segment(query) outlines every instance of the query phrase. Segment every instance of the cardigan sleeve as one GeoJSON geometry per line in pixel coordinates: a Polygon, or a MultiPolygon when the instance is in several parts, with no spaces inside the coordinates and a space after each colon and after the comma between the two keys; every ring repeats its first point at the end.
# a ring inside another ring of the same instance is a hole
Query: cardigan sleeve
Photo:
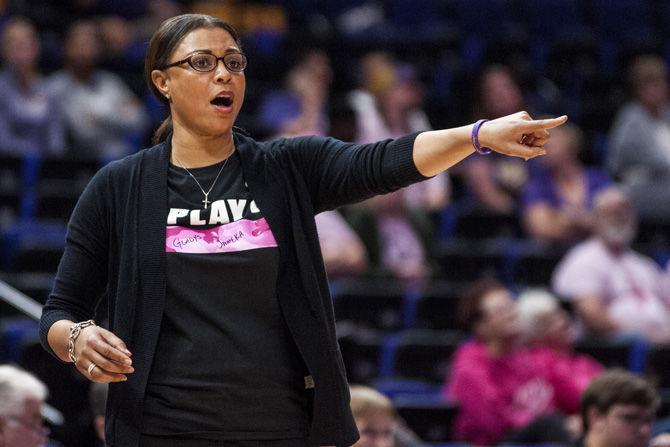
{"type": "Polygon", "coordinates": [[[332,138],[314,137],[304,137],[284,140],[292,161],[299,169],[311,194],[314,208],[316,213],[366,199],[374,195],[387,193],[428,178],[422,175],[417,169],[413,160],[413,146],[418,132],[393,140],[385,140],[369,144],[360,144],[346,143],[332,138]]]}
{"type": "Polygon", "coordinates": [[[93,317],[97,306],[107,286],[107,271],[109,251],[109,218],[106,205],[108,169],[103,169],[98,172],[87,186],[79,199],[68,224],[65,249],[59,265],[52,290],[43,308],[40,324],[40,335],[41,343],[47,351],[55,355],[47,342],[47,335],[51,325],[60,320],[84,321],[93,317]]]}

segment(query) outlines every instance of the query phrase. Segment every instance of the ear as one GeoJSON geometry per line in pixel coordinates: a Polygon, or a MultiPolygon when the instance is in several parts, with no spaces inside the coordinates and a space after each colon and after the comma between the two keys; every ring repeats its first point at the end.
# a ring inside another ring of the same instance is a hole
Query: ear
{"type": "Polygon", "coordinates": [[[169,81],[168,77],[164,71],[160,70],[153,70],[151,73],[151,79],[156,88],[161,92],[164,96],[169,98],[169,81]]]}

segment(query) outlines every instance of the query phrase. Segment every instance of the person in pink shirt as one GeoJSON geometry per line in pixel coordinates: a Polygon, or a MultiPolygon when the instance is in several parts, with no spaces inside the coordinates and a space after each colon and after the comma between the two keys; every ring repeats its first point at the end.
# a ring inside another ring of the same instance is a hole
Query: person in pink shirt
{"type": "Polygon", "coordinates": [[[551,374],[551,380],[556,389],[556,399],[569,414],[576,415],[579,411],[581,395],[595,377],[603,371],[604,366],[589,356],[574,353],[574,343],[577,333],[568,313],[560,307],[557,298],[543,289],[529,289],[520,294],[517,300],[517,309],[523,330],[525,343],[530,351],[535,357],[537,362],[545,366],[547,372],[551,374]]]}
{"type": "Polygon", "coordinates": [[[459,347],[454,355],[450,376],[443,391],[446,398],[457,402],[460,408],[454,425],[454,435],[456,439],[479,445],[491,445],[505,439],[517,442],[570,442],[571,438],[565,427],[565,421],[556,412],[562,410],[556,397],[557,392],[550,376],[536,360],[532,353],[520,344],[521,327],[513,297],[507,289],[497,281],[486,279],[474,283],[466,290],[459,307],[459,317],[475,337],[459,347]]]}

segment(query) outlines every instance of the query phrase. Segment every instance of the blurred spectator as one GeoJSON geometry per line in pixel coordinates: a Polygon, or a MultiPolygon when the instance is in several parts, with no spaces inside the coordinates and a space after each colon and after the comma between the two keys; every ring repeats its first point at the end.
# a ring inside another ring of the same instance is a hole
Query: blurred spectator
{"type": "Polygon", "coordinates": [[[484,279],[473,283],[465,292],[458,308],[459,317],[475,338],[464,343],[455,352],[448,381],[444,389],[445,398],[455,400],[459,405],[459,413],[455,421],[455,439],[482,445],[490,445],[505,439],[517,443],[544,442],[567,442],[571,440],[565,419],[555,413],[562,400],[569,401],[573,399],[564,396],[575,391],[572,386],[568,389],[561,389],[564,383],[552,384],[550,375],[543,364],[538,363],[534,356],[520,345],[521,328],[513,298],[508,290],[495,280],[484,279]]]}
{"type": "Polygon", "coordinates": [[[569,123],[551,131],[551,140],[546,144],[547,155],[538,159],[536,169],[523,190],[521,204],[525,225],[530,236],[538,240],[553,243],[568,243],[578,241],[591,233],[593,225],[593,198],[596,192],[609,184],[609,180],[606,174],[597,168],[585,168],[577,157],[583,141],[582,131],[577,127],[569,123]]]}
{"type": "Polygon", "coordinates": [[[629,79],[633,97],[619,112],[611,129],[610,142],[610,149],[607,160],[608,169],[630,189],[631,198],[642,219],[659,218],[666,221],[670,220],[670,100],[668,88],[668,70],[665,61],[657,56],[642,56],[634,60],[630,68],[629,79]]]}
{"type": "Polygon", "coordinates": [[[523,337],[527,346],[535,357],[537,362],[546,365],[547,370],[552,376],[552,383],[560,381],[565,383],[565,388],[573,388],[574,392],[556,396],[562,401],[561,406],[571,414],[577,414],[579,410],[579,400],[582,393],[596,376],[603,370],[603,366],[592,358],[584,355],[574,353],[574,344],[577,333],[568,313],[560,307],[557,299],[544,289],[529,289],[520,294],[517,300],[517,308],[523,332],[523,337]]]}
{"type": "Polygon", "coordinates": [[[326,104],[329,97],[333,75],[329,57],[326,52],[317,48],[306,53],[301,62],[291,69],[287,76],[286,84],[286,90],[274,92],[267,96],[259,107],[258,120],[259,125],[264,131],[274,135],[290,136],[313,135],[325,135],[328,128],[326,104]]]}
{"type": "Polygon", "coordinates": [[[48,431],[45,427],[41,411],[48,392],[46,386],[38,379],[30,373],[11,365],[1,365],[0,370],[0,446],[5,447],[33,447],[44,446],[47,441],[48,431]]]}
{"type": "Polygon", "coordinates": [[[13,17],[6,22],[2,34],[2,56],[5,68],[0,72],[0,146],[0,152],[22,155],[59,155],[65,150],[63,121],[57,103],[49,93],[38,67],[40,52],[40,44],[36,29],[30,22],[23,18],[13,17]]]}
{"type": "Polygon", "coordinates": [[[608,187],[597,194],[594,200],[595,218],[595,235],[571,249],[557,267],[552,278],[554,291],[561,296],[572,301],[586,331],[595,335],[640,335],[655,343],[670,342],[670,289],[663,286],[663,274],[659,266],[652,260],[630,249],[636,230],[636,215],[630,200],[622,190],[616,187],[608,187]]]}
{"type": "Polygon", "coordinates": [[[136,38],[140,41],[148,42],[151,36],[162,22],[169,18],[186,12],[183,3],[177,0],[147,0],[147,14],[139,18],[135,23],[135,28],[136,38]]]}
{"type": "Polygon", "coordinates": [[[89,399],[93,420],[94,429],[99,441],[98,445],[105,446],[105,428],[106,406],[108,383],[91,383],[89,390],[89,399]]]}
{"type": "Polygon", "coordinates": [[[330,279],[340,276],[355,275],[363,273],[368,267],[366,250],[364,244],[338,211],[334,210],[321,213],[315,216],[321,249],[327,273],[330,279]]]}
{"type": "Polygon", "coordinates": [[[350,389],[351,399],[350,404],[353,416],[361,438],[352,447],[417,447],[425,444],[413,433],[399,423],[395,408],[392,403],[387,397],[375,390],[366,386],[352,385],[350,389]]]}
{"type": "Polygon", "coordinates": [[[395,192],[374,197],[360,205],[356,205],[348,208],[347,215],[348,220],[364,243],[368,254],[372,272],[383,275],[389,274],[403,280],[411,281],[424,279],[430,276],[432,272],[429,255],[433,238],[432,224],[423,212],[416,212],[408,208],[403,193],[403,189],[395,192]]]}
{"type": "MultiPolygon", "coordinates": [[[[393,193],[376,197],[350,210],[347,216],[366,245],[372,266],[380,272],[389,272],[402,280],[415,280],[425,278],[431,275],[430,257],[434,232],[432,217],[446,207],[450,199],[449,177],[445,172],[428,180],[393,193]]],[[[360,144],[396,137],[411,132],[430,130],[430,124],[422,109],[424,98],[423,89],[412,66],[399,64],[386,52],[370,52],[361,59],[361,84],[359,89],[350,93],[348,100],[356,122],[354,140],[360,144]]]]}
{"type": "MultiPolygon", "coordinates": [[[[348,99],[356,118],[356,130],[354,142],[369,143],[390,138],[396,138],[407,133],[431,130],[431,126],[427,116],[422,109],[425,97],[424,89],[413,66],[399,63],[386,53],[380,52],[370,52],[363,57],[361,63],[361,87],[349,94],[348,99]]],[[[444,172],[426,181],[415,184],[405,189],[405,198],[410,209],[420,209],[432,213],[437,213],[447,206],[450,200],[450,189],[448,173],[444,172]]]]}
{"type": "Polygon", "coordinates": [[[581,408],[582,421],[585,435],[575,446],[581,447],[645,447],[649,445],[651,429],[659,402],[654,389],[644,379],[624,370],[611,370],[602,374],[592,382],[582,397],[581,408]]]}
{"type": "Polygon", "coordinates": [[[396,138],[411,132],[430,130],[431,126],[426,115],[421,108],[423,104],[424,96],[423,89],[418,80],[414,69],[408,65],[401,65],[394,61],[388,53],[378,52],[373,52],[365,55],[361,62],[361,87],[349,94],[349,101],[357,116],[357,142],[366,143],[389,138],[396,138]]]}
{"type": "MultiPolygon", "coordinates": [[[[524,162],[521,160],[492,153],[485,157],[474,155],[460,168],[469,192],[473,195],[478,204],[487,209],[500,214],[512,214],[516,207],[516,197],[528,176],[524,162]]],[[[527,110],[521,88],[514,78],[510,69],[501,65],[491,65],[484,70],[479,79],[473,116],[474,120],[485,119],[496,119],[523,110],[527,110]]]]}
{"type": "Polygon", "coordinates": [[[147,123],[146,113],[138,101],[121,79],[111,73],[98,69],[97,65],[101,56],[101,44],[96,23],[92,21],[80,21],[73,24],[68,33],[65,45],[66,68],[54,74],[50,81],[50,88],[55,93],[63,108],[71,141],[71,155],[75,158],[108,160],[122,157],[135,151],[141,142],[147,123]]]}
{"type": "Polygon", "coordinates": [[[102,46],[102,56],[100,62],[100,66],[115,73],[121,77],[126,85],[138,96],[142,96],[148,91],[143,75],[144,57],[146,53],[147,42],[138,38],[137,28],[130,20],[118,15],[110,15],[99,18],[98,22],[102,46]]]}

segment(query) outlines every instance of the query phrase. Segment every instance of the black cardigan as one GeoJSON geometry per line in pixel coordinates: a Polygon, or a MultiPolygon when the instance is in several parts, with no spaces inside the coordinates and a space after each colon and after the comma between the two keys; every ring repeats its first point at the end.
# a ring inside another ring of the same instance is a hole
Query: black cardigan
{"type": "MultiPolygon", "coordinates": [[[[344,367],[336,338],[333,311],[314,218],[317,213],[378,194],[392,191],[425,178],[416,169],[412,156],[415,134],[367,145],[346,144],[330,138],[308,137],[259,142],[235,133],[235,144],[240,156],[244,177],[255,201],[266,217],[278,244],[280,256],[277,292],[283,316],[315,384],[310,444],[346,446],[357,441],[357,432],[349,407],[349,394],[344,367]]],[[[171,148],[168,141],[105,166],[95,175],[79,199],[68,226],[66,247],[58,269],[53,290],[44,306],[40,327],[42,344],[48,351],[47,334],[52,323],[62,319],[80,321],[92,318],[101,296],[108,296],[110,329],[126,343],[133,356],[134,373],[124,382],[110,384],[106,420],[106,434],[108,446],[138,446],[141,427],[143,398],[159,333],[165,301],[165,229],[167,214],[167,174],[171,148]]]]}

